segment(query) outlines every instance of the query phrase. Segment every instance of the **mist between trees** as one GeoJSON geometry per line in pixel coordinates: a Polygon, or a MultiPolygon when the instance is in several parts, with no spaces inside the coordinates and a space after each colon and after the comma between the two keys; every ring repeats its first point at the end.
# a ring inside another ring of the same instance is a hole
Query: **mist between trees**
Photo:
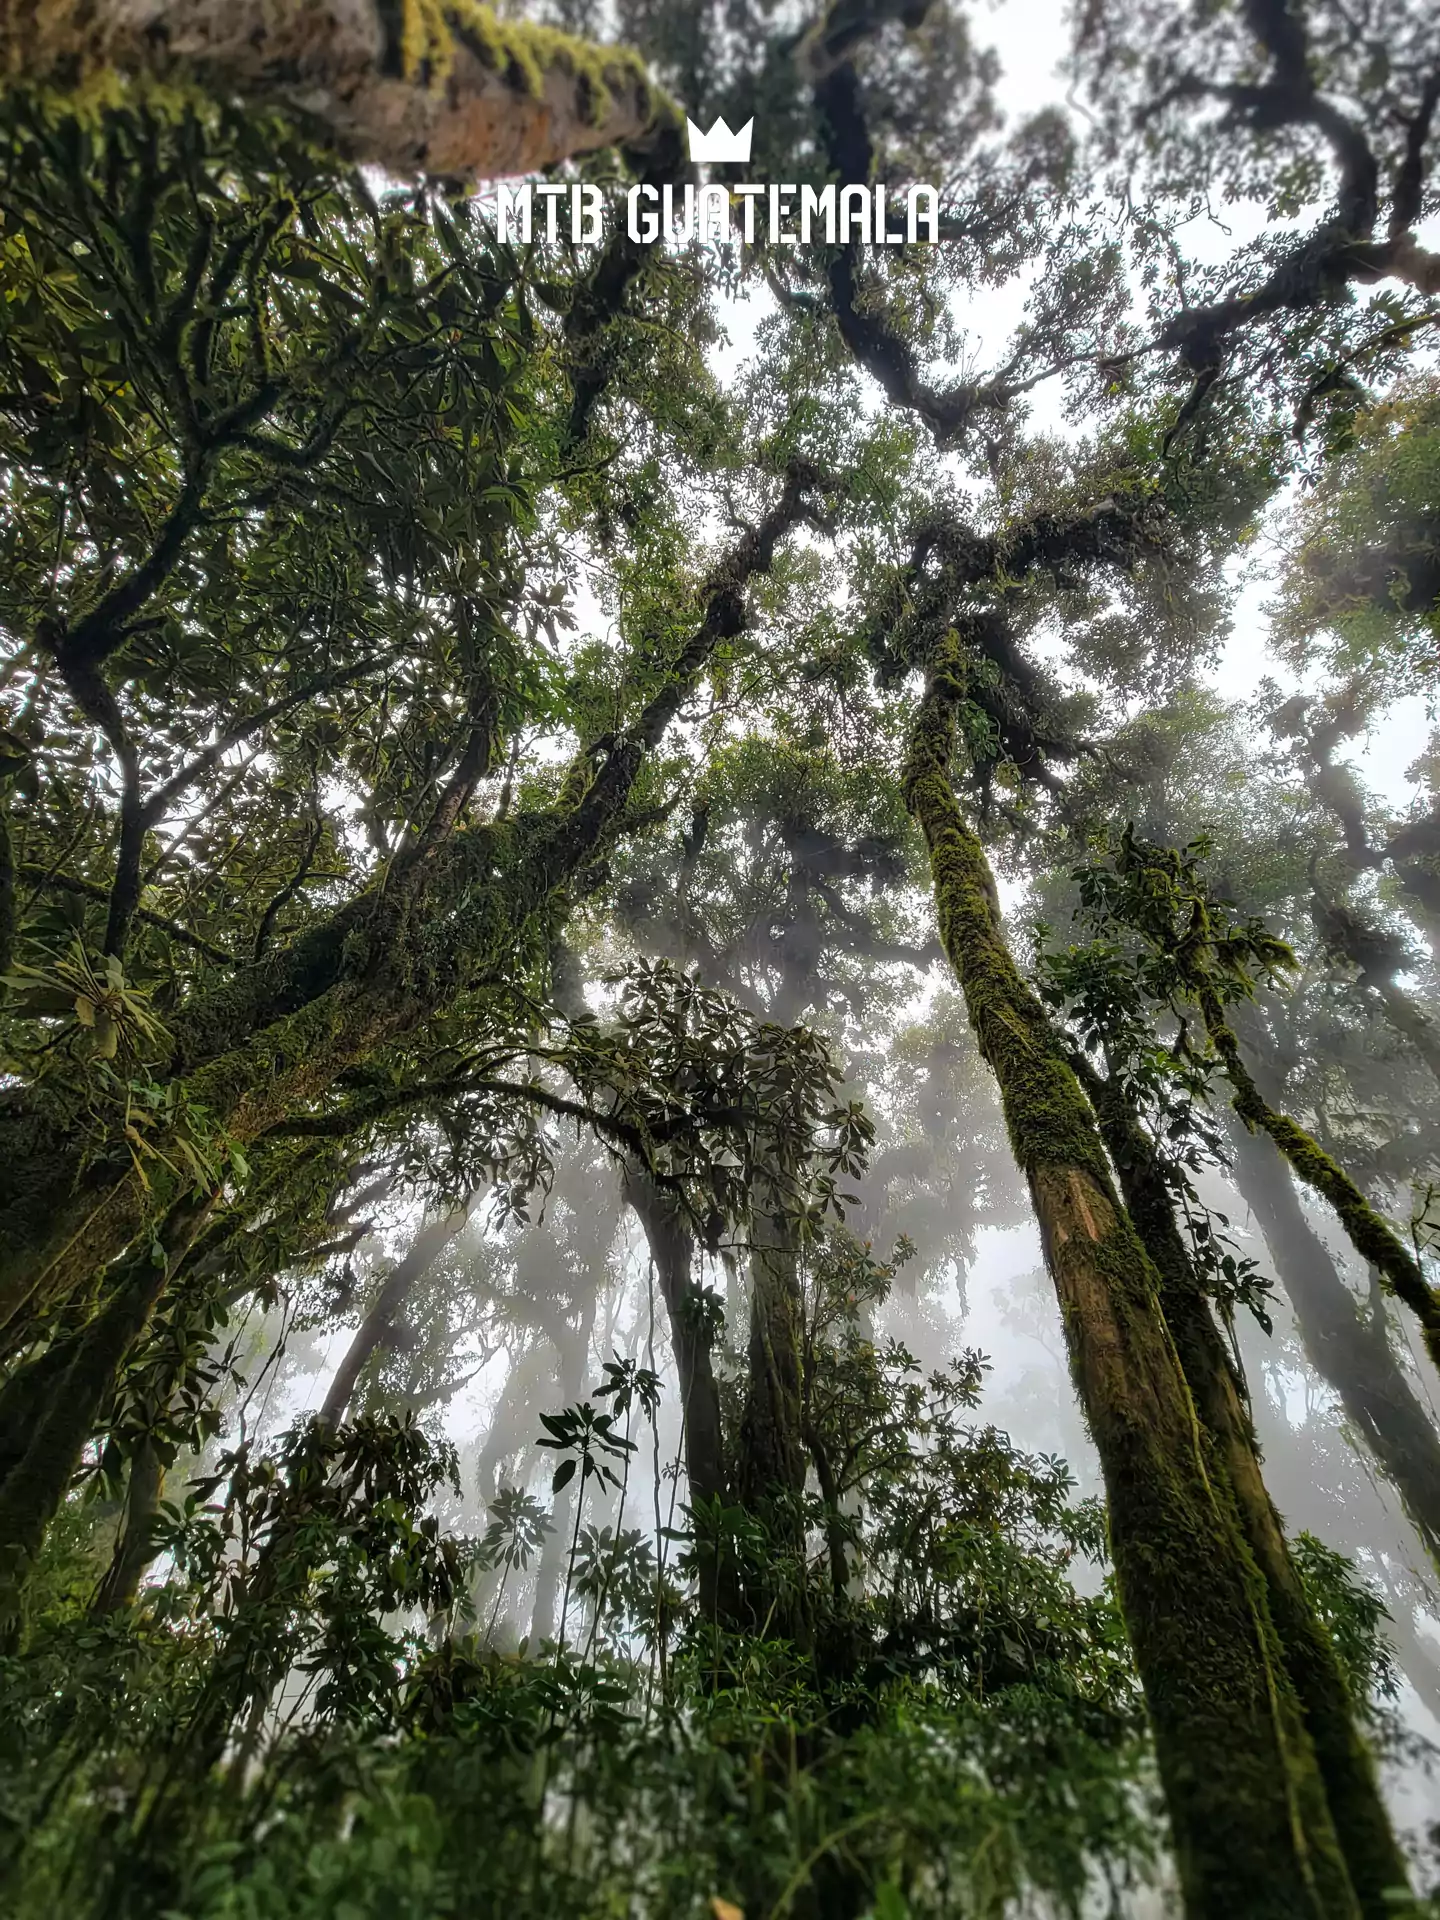
{"type": "MultiPolygon", "coordinates": [[[[1047,1914],[1363,1920],[1437,1912],[1440,1704],[1440,384],[1436,170],[1440,35],[1410,1],[1077,6],[1052,106],[1015,112],[981,11],[940,0],[788,12],[646,0],[499,20],[472,0],[313,8],[157,4],[7,15],[0,211],[0,1870],[7,1912],[92,1920],[511,1916],[844,1920],[1047,1914]],[[777,181],[842,210],[939,189],[938,238],[873,245],[853,222],[797,245],[632,231],[625,210],[777,181]],[[601,221],[497,234],[495,178],[526,172],[601,221]],[[685,117],[755,128],[750,160],[696,169],[685,117]],[[1429,747],[1382,765],[1421,711],[1429,747]]],[[[1010,5],[996,28],[1060,56],[1050,10],[1010,5]]]]}

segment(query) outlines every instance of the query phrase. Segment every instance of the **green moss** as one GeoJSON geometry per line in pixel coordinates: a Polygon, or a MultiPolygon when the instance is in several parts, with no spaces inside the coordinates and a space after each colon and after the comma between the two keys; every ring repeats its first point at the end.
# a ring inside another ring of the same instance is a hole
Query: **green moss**
{"type": "Polygon", "coordinates": [[[915,724],[903,777],[905,797],[924,834],[929,852],[941,940],[959,978],[981,1051],[999,1081],[1010,1140],[1018,1162],[1028,1174],[1043,1165],[1084,1167],[1108,1190],[1109,1172],[1090,1110],[1073,1072],[1055,1053],[1044,1011],[1023,980],[998,926],[995,886],[983,848],[964,821],[950,784],[948,766],[954,743],[954,720],[946,693],[951,683],[942,680],[930,691],[915,724]]]}
{"type": "Polygon", "coordinates": [[[398,51],[403,76],[433,86],[442,85],[452,70],[457,42],[519,94],[538,99],[543,93],[547,74],[555,70],[578,82],[583,116],[588,125],[601,126],[612,108],[617,91],[634,91],[645,111],[659,101],[640,56],[629,49],[602,46],[549,27],[521,20],[503,20],[476,0],[401,0],[398,51]]]}
{"type": "Polygon", "coordinates": [[[1162,1280],[1162,1306],[1203,1430],[1207,1467],[1246,1546],[1247,1574],[1266,1633],[1270,1660],[1283,1669],[1302,1709],[1337,1838],[1366,1920],[1382,1920],[1396,1911],[1393,1894],[1404,1887],[1405,1869],[1347,1687],[1327,1631],[1311,1605],[1289,1553],[1281,1523],[1265,1488],[1255,1438],[1228,1356],[1178,1229],[1172,1202],[1152,1141],[1138,1123],[1120,1082],[1095,1075],[1084,1082],[1123,1188],[1127,1210],[1162,1280]]]}
{"type": "MultiPolygon", "coordinates": [[[[651,82],[643,58],[632,49],[605,45],[528,21],[503,19],[475,0],[382,0],[378,8],[388,33],[387,66],[408,81],[431,90],[443,87],[453,72],[457,45],[462,47],[517,94],[533,100],[543,97],[548,74],[557,73],[576,84],[582,124],[601,129],[621,96],[634,97],[642,120],[679,124],[679,110],[651,82]]],[[[122,72],[109,64],[107,41],[81,20],[64,48],[64,61],[52,49],[51,76],[42,83],[41,95],[55,111],[90,119],[133,103],[138,89],[150,109],[177,115],[213,104],[214,89],[182,71],[122,72]]],[[[12,79],[29,78],[34,52],[25,36],[0,31],[0,57],[12,79]]]]}
{"type": "Polygon", "coordinates": [[[1427,1283],[1418,1262],[1367,1200],[1348,1174],[1297,1122],[1268,1105],[1251,1076],[1216,996],[1211,992],[1200,1000],[1207,1030],[1233,1088],[1233,1107],[1250,1130],[1266,1132],[1299,1178],[1330,1203],[1355,1248],[1419,1320],[1430,1357],[1440,1366],[1440,1293],[1427,1283]]]}

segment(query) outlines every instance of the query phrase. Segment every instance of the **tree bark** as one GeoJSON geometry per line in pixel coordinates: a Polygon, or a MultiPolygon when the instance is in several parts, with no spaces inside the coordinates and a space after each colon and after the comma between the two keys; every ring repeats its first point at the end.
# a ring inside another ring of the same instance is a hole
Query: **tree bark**
{"type": "MultiPolygon", "coordinates": [[[[645,1234],[667,1313],[680,1391],[686,1471],[692,1506],[724,1505],[727,1493],[720,1404],[709,1339],[695,1312],[698,1291],[693,1278],[694,1238],[680,1205],[660,1189],[637,1162],[626,1168],[625,1195],[645,1234]]],[[[723,1584],[716,1556],[703,1540],[697,1541],[699,1602],[706,1619],[715,1619],[723,1584]]]]}
{"type": "Polygon", "coordinates": [[[82,97],[114,74],[173,96],[190,87],[219,98],[288,111],[326,135],[348,156],[402,174],[493,177],[537,172],[579,154],[619,144],[643,147],[679,115],[651,83],[639,55],[494,14],[476,0],[330,0],[321,7],[302,0],[53,0],[39,8],[11,3],[0,9],[0,60],[9,83],[35,83],[82,97]]]}
{"type": "Polygon", "coordinates": [[[752,1215],[751,1276],[746,1395],[740,1422],[735,1465],[735,1491],[738,1504],[764,1519],[774,1551],[770,1563],[749,1581],[740,1580],[740,1596],[751,1625],[807,1645],[811,1638],[802,1568],[807,1546],[800,1508],[809,1466],[803,1397],[802,1326],[798,1228],[778,1183],[761,1178],[752,1215]]]}
{"type": "Polygon", "coordinates": [[[115,1612],[135,1603],[145,1571],[156,1556],[152,1536],[164,1483],[164,1468],[154,1443],[146,1438],[137,1447],[130,1461],[125,1508],[114,1556],[92,1602],[92,1611],[100,1614],[115,1612]]]}
{"type": "Polygon", "coordinates": [[[13,1459],[0,1487],[0,1638],[13,1644],[18,1636],[24,1588],[50,1522],[61,1505],[126,1358],[207,1215],[212,1200],[188,1196],[174,1207],[160,1234],[160,1260],[148,1248],[125,1263],[111,1287],[105,1303],[83,1329],[66,1341],[62,1372],[48,1354],[22,1368],[0,1390],[0,1432],[14,1433],[16,1423],[8,1415],[12,1396],[35,1413],[26,1445],[13,1459]],[[31,1367],[43,1376],[48,1391],[37,1401],[31,1367]]]}
{"type": "Polygon", "coordinates": [[[320,1411],[320,1418],[335,1426],[342,1422],[365,1365],[388,1336],[413,1287],[425,1276],[470,1218],[484,1190],[476,1188],[461,1205],[431,1219],[421,1228],[407,1253],[391,1268],[355,1333],[331,1383],[320,1411]]]}
{"type": "Polygon", "coordinates": [[[1317,1373],[1336,1393],[1349,1426],[1360,1436],[1400,1500],[1436,1566],[1440,1571],[1440,1437],[1394,1353],[1386,1323],[1369,1317],[1337,1269],[1332,1255],[1308,1220],[1284,1160],[1268,1140],[1252,1135],[1237,1123],[1230,1127],[1235,1185],[1259,1225],[1279,1278],[1291,1303],[1302,1345],[1317,1373]]]}
{"type": "Polygon", "coordinates": [[[1023,981],[1000,931],[994,884],[982,847],[965,822],[948,777],[955,732],[951,700],[964,686],[943,662],[917,714],[905,775],[906,796],[929,850],[942,941],[960,982],[981,1053],[997,1076],[1013,1150],[1028,1181],[1061,1310],[1076,1383],[1103,1468],[1118,1589],[1149,1712],[1172,1825],[1178,1874],[1190,1920],[1357,1915],[1361,1911],[1326,1803],[1318,1764],[1286,1671],[1272,1658],[1264,1587],[1207,1472],[1203,1432],[1159,1303],[1160,1279],[1119,1200],[1093,1112],[1058,1046],[1043,1009],[1023,981]]]}
{"type": "Polygon", "coordinates": [[[1282,1523],[1265,1486],[1253,1427],[1230,1359],[1180,1233],[1156,1153],[1116,1082],[1085,1076],[1104,1140],[1117,1171],[1126,1207],[1161,1279],[1163,1312],[1206,1436],[1210,1477],[1227,1492],[1239,1532],[1263,1580],[1274,1643],[1300,1703],[1324,1785],[1327,1804],[1365,1920],[1384,1920],[1396,1910],[1389,1894],[1406,1884],[1406,1870],[1380,1790],[1373,1761],[1357,1726],[1355,1708],[1327,1630],[1315,1614],[1289,1554],[1282,1523]]]}
{"type": "Polygon", "coordinates": [[[760,1505],[778,1493],[795,1496],[803,1492],[808,1464],[804,1435],[801,1364],[801,1299],[798,1275],[798,1237],[793,1220],[786,1213],[761,1211],[755,1216],[751,1263],[751,1307],[749,1337],[749,1376],[737,1464],[737,1491],[744,1504],[760,1505]]]}

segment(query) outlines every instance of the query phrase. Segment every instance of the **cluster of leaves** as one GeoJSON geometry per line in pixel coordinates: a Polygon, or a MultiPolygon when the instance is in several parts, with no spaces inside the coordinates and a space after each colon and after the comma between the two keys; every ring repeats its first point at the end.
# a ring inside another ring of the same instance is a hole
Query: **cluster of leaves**
{"type": "Polygon", "coordinates": [[[1212,850],[1209,840],[1195,840],[1179,853],[1147,846],[1127,827],[1110,859],[1095,859],[1074,870],[1077,928],[1091,938],[1062,948],[1047,946],[1050,928],[1037,925],[1037,989],[1042,1000],[1064,1024],[1085,1075],[1104,1075],[1147,1138],[1149,1153],[1169,1192],[1196,1276],[1231,1328],[1237,1307],[1250,1313],[1267,1333],[1273,1330],[1269,1301],[1274,1286],[1254,1256],[1241,1251],[1226,1213],[1201,1197],[1196,1176],[1229,1165],[1223,1129],[1217,1113],[1217,1061],[1202,1031],[1196,1036],[1192,998],[1197,982],[1214,983],[1222,1001],[1250,996],[1260,969],[1272,979],[1293,957],[1257,917],[1231,920],[1228,907],[1200,889],[1199,866],[1212,850]]]}
{"type": "Polygon", "coordinates": [[[1350,446],[1329,463],[1301,501],[1294,518],[1295,551],[1279,607],[1279,634],[1294,665],[1307,665],[1318,658],[1332,673],[1375,676],[1392,691],[1427,693],[1440,673],[1440,394],[1432,376],[1401,382],[1385,402],[1368,410],[1357,423],[1350,446]]]}
{"type": "Polygon", "coordinates": [[[817,1228],[847,1203],[840,1181],[859,1177],[873,1134],[873,1123],[860,1100],[838,1101],[842,1071],[828,1042],[817,1032],[760,1019],[732,997],[703,985],[695,972],[641,959],[619,979],[618,1019],[613,1025],[578,1020],[564,1061],[570,1074],[609,1120],[625,1123],[648,1171],[663,1184],[687,1197],[713,1244],[727,1224],[746,1218],[757,1179],[766,1181],[772,1202],[817,1228]]]}

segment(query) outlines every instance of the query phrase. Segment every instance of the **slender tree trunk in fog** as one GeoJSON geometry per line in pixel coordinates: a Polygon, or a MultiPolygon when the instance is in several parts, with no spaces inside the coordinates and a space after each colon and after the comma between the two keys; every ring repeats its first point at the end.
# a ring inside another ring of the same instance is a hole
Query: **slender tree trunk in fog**
{"type": "Polygon", "coordinates": [[[319,1416],[333,1426],[341,1424],[365,1365],[389,1335],[413,1288],[429,1271],[470,1218],[484,1191],[478,1187],[460,1206],[430,1220],[422,1227],[408,1251],[392,1268],[355,1333],[328,1390],[319,1416]]]}
{"type": "Polygon", "coordinates": [[[1319,1766],[1287,1673],[1275,1662],[1264,1583],[1207,1471],[1203,1431],[1159,1303],[1160,1279],[1117,1195],[1094,1113],[1003,939],[993,878],[982,847],[966,823],[948,777],[955,733],[948,675],[928,690],[916,720],[905,776],[906,795],[929,849],[941,938],[963,990],[981,1053],[997,1076],[1013,1151],[1027,1178],[1060,1303],[1074,1377],[1101,1461],[1120,1596],[1150,1715],[1172,1825],[1179,1876],[1190,1920],[1358,1915],[1361,1910],[1328,1807],[1319,1766]]]}
{"type": "Polygon", "coordinates": [[[1324,1784],[1327,1803],[1363,1914],[1377,1920],[1395,1911],[1387,1895],[1405,1884],[1406,1870],[1380,1790],[1374,1764],[1356,1722],[1354,1704],[1327,1630],[1310,1604],[1288,1550],[1281,1521],[1265,1486],[1253,1427],[1229,1356],[1179,1230],[1170,1194],[1152,1144],[1114,1080],[1084,1076],[1132,1221],[1161,1278],[1163,1311],[1204,1432],[1208,1468],[1215,1486],[1226,1491],[1236,1527],[1265,1584],[1270,1638],[1299,1701],[1324,1784]]]}
{"type": "Polygon", "coordinates": [[[113,1558],[94,1599],[92,1610],[100,1614],[117,1611],[135,1602],[145,1570],[156,1556],[151,1534],[164,1486],[164,1470],[157,1448],[147,1439],[138,1444],[130,1462],[125,1506],[113,1558]]]}
{"type": "MultiPolygon", "coordinates": [[[[490,1422],[476,1467],[476,1483],[482,1509],[487,1511],[501,1485],[501,1470],[507,1458],[519,1452],[529,1437],[539,1385],[536,1351],[531,1347],[522,1349],[510,1367],[490,1422]]],[[[484,1570],[477,1581],[473,1596],[478,1620],[488,1623],[494,1611],[496,1594],[503,1583],[507,1590],[507,1603],[515,1599],[509,1590],[515,1579],[514,1572],[500,1564],[484,1570]]],[[[505,1614],[497,1618],[497,1629],[512,1617],[508,1603],[505,1614]]],[[[550,1391],[547,1377],[544,1391],[550,1391]]]]}
{"type": "MultiPolygon", "coordinates": [[[[530,1633],[532,1646],[554,1637],[558,1627],[556,1604],[564,1582],[574,1523],[574,1501],[581,1497],[581,1483],[577,1475],[554,1499],[550,1533],[546,1536],[538,1564],[530,1633]]],[[[564,1331],[555,1335],[559,1361],[556,1389],[558,1408],[572,1405],[583,1396],[597,1303],[597,1289],[592,1285],[575,1326],[566,1321],[564,1331]]]]}
{"type": "Polygon", "coordinates": [[[1208,1035],[1232,1090],[1232,1107],[1249,1129],[1269,1135],[1299,1180],[1323,1196],[1335,1212],[1353,1246],[1418,1319],[1430,1359],[1440,1368],[1440,1289],[1428,1282],[1417,1253],[1403,1242],[1339,1163],[1303,1128],[1277,1105],[1271,1093],[1262,1088],[1263,1071],[1258,1075],[1244,1059],[1236,1033],[1229,1024],[1215,988],[1206,986],[1196,994],[1208,1035]]]}
{"type": "Polygon", "coordinates": [[[1279,1279],[1291,1303],[1304,1351],[1319,1375],[1336,1393],[1347,1421],[1363,1439],[1383,1474],[1390,1482],[1435,1563],[1440,1569],[1440,1435],[1395,1353],[1384,1316],[1371,1316],[1344,1280],[1330,1252],[1309,1221],[1287,1167],[1268,1139],[1256,1137],[1237,1124],[1230,1126],[1235,1186],[1259,1225],[1279,1279]]]}
{"type": "Polygon", "coordinates": [[[1440,1026],[1393,979],[1377,978],[1374,983],[1393,1025],[1414,1047],[1436,1078],[1440,1082],[1440,1026]]]}
{"type": "MultiPolygon", "coordinates": [[[[726,1483],[719,1397],[713,1366],[710,1340],[697,1313],[699,1292],[693,1277],[694,1239],[681,1207],[653,1183],[639,1165],[631,1163],[626,1172],[626,1197],[643,1228],[666,1308],[679,1385],[683,1425],[686,1472],[692,1504],[724,1503],[726,1483]]],[[[713,1553],[706,1552],[702,1543],[698,1567],[701,1609],[707,1619],[715,1617],[719,1593],[719,1572],[713,1553]]]]}

